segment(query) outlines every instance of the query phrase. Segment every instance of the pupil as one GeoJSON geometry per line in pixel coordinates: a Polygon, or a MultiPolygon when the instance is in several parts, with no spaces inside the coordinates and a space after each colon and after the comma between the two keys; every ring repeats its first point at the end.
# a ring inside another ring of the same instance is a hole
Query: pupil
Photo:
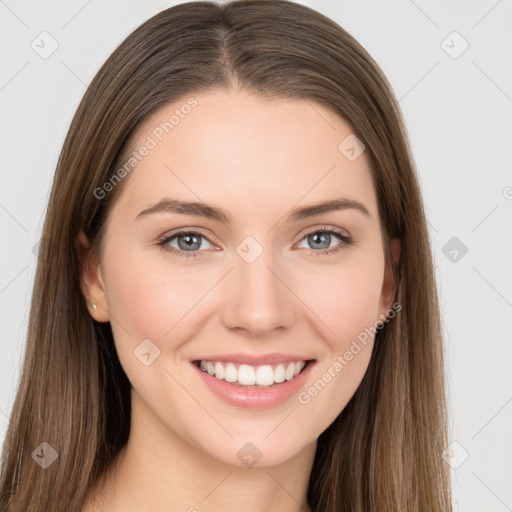
{"type": "MultiPolygon", "coordinates": [[[[326,233],[321,233],[323,234],[317,234],[311,235],[311,237],[313,240],[313,244],[316,243],[322,243],[322,240],[318,242],[317,241],[316,239],[320,238],[324,238],[323,243],[325,243],[325,238],[330,239],[330,234],[326,233]]],[[[328,239],[327,246],[320,248],[327,248],[329,245],[329,240],[328,239]]]]}
{"type": "MultiPolygon", "coordinates": [[[[185,247],[186,249],[191,247],[193,244],[197,244],[200,245],[200,242],[194,241],[195,238],[197,241],[198,237],[195,235],[183,235],[183,237],[179,237],[186,240],[185,245],[186,243],[185,247]]],[[[200,247],[195,247],[196,249],[200,247]]],[[[181,242],[179,245],[181,246],[181,242]]],[[[184,247],[179,247],[182,248],[184,247]]]]}

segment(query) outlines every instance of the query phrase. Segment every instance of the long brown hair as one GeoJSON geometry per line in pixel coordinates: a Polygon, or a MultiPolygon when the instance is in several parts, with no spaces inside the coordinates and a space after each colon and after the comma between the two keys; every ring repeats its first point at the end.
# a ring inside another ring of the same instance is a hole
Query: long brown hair
{"type": "Polygon", "coordinates": [[[314,512],[356,511],[451,512],[449,469],[441,457],[447,441],[443,348],[438,300],[430,244],[418,181],[398,103],[382,71],[359,43],[335,22],[308,7],[285,0],[240,0],[222,5],[211,2],[190,2],[167,8],[141,25],[119,45],[92,80],[73,118],[58,161],[42,235],[30,313],[25,358],[3,449],[0,488],[0,511],[80,511],[94,482],[110,468],[128,439],[130,419],[130,384],[117,358],[110,324],[92,321],[80,286],[80,259],[75,241],[81,229],[97,249],[108,213],[124,182],[99,200],[94,192],[113,177],[131,135],[144,118],[162,106],[198,92],[236,87],[269,98],[290,98],[317,101],[343,117],[365,146],[371,168],[385,241],[399,237],[402,251],[397,265],[387,249],[385,268],[396,276],[395,300],[402,310],[378,332],[369,367],[358,390],[336,420],[320,435],[308,490],[308,503],[314,512]],[[44,469],[36,456],[55,456],[59,457],[44,469]]]}

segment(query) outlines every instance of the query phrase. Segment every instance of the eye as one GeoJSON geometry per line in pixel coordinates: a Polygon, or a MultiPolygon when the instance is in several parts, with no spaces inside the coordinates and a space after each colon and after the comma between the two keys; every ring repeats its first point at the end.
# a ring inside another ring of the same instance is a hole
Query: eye
{"type": "Polygon", "coordinates": [[[299,243],[305,240],[315,248],[320,250],[311,250],[311,255],[326,255],[336,253],[336,252],[353,243],[352,237],[339,229],[330,227],[323,226],[322,228],[311,231],[304,236],[299,243]],[[333,240],[333,235],[341,240],[342,242],[333,247],[330,245],[333,240]]]}
{"type": "Polygon", "coordinates": [[[164,250],[182,257],[197,257],[197,250],[209,248],[202,245],[202,240],[206,240],[210,245],[211,243],[207,237],[199,232],[190,230],[183,230],[170,236],[166,236],[157,243],[164,250]],[[177,247],[170,246],[170,244],[176,241],[177,247]]]}

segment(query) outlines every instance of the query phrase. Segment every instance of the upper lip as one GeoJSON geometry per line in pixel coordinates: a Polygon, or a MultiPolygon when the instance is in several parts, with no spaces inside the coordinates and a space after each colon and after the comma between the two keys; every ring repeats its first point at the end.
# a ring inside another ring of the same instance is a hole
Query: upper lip
{"type": "Polygon", "coordinates": [[[201,360],[215,362],[231,362],[241,364],[246,364],[251,366],[268,365],[290,362],[295,362],[312,360],[314,358],[310,358],[295,354],[276,353],[262,354],[259,355],[255,354],[234,353],[232,354],[218,354],[210,356],[200,357],[192,359],[192,362],[201,361],[201,360]]]}

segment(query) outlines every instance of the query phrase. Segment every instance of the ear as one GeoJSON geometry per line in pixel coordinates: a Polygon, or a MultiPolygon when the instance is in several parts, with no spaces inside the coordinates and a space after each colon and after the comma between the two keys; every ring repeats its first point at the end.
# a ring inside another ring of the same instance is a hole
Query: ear
{"type": "Polygon", "coordinates": [[[99,260],[98,256],[91,252],[91,247],[90,243],[81,229],[76,241],[76,248],[79,260],[80,285],[87,304],[87,308],[93,319],[99,322],[108,322],[110,317],[107,298],[99,260]],[[96,310],[93,309],[91,305],[96,303],[96,310]]]}
{"type": "MultiPolygon", "coordinates": [[[[384,280],[382,288],[380,305],[381,307],[381,318],[383,319],[388,316],[387,312],[391,309],[395,295],[397,284],[395,275],[392,268],[388,265],[386,265],[384,280]]],[[[400,257],[400,238],[394,238],[391,242],[390,250],[395,263],[398,264],[400,257]]]]}

